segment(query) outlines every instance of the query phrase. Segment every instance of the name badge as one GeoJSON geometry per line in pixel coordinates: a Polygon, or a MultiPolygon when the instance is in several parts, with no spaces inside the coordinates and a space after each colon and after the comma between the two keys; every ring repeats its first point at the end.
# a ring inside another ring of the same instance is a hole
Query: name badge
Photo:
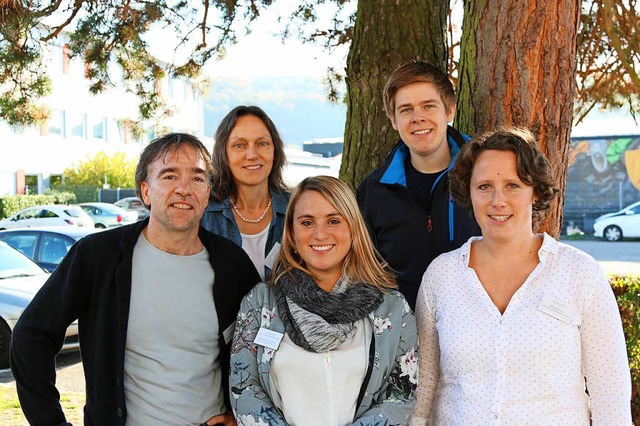
{"type": "Polygon", "coordinates": [[[277,350],[281,341],[283,337],[283,333],[281,333],[264,328],[260,328],[253,343],[275,350],[277,350]]]}
{"type": "Polygon", "coordinates": [[[267,256],[264,260],[263,265],[272,270],[280,249],[281,244],[277,242],[276,242],[267,256]]]}
{"type": "Polygon", "coordinates": [[[225,344],[228,344],[232,339],[234,334],[235,328],[235,320],[227,329],[223,331],[223,337],[225,344]]]}
{"type": "Polygon", "coordinates": [[[577,324],[579,319],[578,314],[575,309],[570,303],[559,300],[551,293],[546,293],[537,309],[567,324],[577,324]]]}

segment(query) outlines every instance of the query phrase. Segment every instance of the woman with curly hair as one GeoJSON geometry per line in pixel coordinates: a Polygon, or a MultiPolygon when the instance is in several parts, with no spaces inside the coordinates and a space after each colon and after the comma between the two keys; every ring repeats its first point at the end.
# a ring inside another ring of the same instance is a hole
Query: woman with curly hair
{"type": "Polygon", "coordinates": [[[481,425],[494,424],[517,425],[631,425],[630,400],[631,392],[630,375],[621,321],[614,295],[602,270],[592,257],[547,235],[533,233],[532,218],[547,208],[558,192],[550,164],[538,148],[530,132],[519,129],[503,129],[481,135],[463,147],[450,175],[450,190],[456,202],[468,208],[480,225],[482,237],[473,237],[461,248],[440,256],[427,268],[419,292],[416,311],[420,346],[420,381],[413,425],[481,425]]]}
{"type": "Polygon", "coordinates": [[[346,184],[333,177],[317,176],[302,180],[293,194],[286,213],[282,246],[269,283],[261,283],[244,298],[239,314],[232,348],[230,385],[233,410],[239,425],[339,425],[408,424],[414,406],[417,381],[417,340],[414,316],[402,294],[395,290],[395,280],[374,249],[354,196],[346,184]]]}

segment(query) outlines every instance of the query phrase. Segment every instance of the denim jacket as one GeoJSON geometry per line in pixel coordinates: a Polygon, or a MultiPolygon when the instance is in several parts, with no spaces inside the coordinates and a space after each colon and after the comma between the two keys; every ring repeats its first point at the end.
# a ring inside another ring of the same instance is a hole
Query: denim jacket
{"type": "MultiPolygon", "coordinates": [[[[229,196],[225,200],[221,201],[211,199],[205,211],[200,223],[202,227],[213,233],[224,237],[232,241],[242,248],[242,241],[240,232],[234,216],[229,196]]],[[[265,256],[268,256],[276,242],[281,242],[284,229],[285,216],[286,210],[290,196],[288,192],[282,192],[270,189],[270,194],[272,201],[273,214],[269,229],[265,251],[265,256]]],[[[268,278],[271,270],[265,266],[265,277],[268,278]]]]}
{"type": "MultiPolygon", "coordinates": [[[[382,304],[367,317],[371,324],[372,336],[367,371],[360,392],[352,425],[401,425],[409,423],[416,400],[416,391],[418,371],[416,326],[414,315],[404,297],[397,290],[385,294],[382,304]]],[[[260,425],[283,426],[288,424],[282,413],[273,403],[275,390],[271,388],[270,374],[271,362],[276,351],[253,343],[258,330],[262,327],[281,333],[286,330],[278,312],[273,292],[265,283],[260,283],[244,297],[237,319],[231,355],[230,391],[233,410],[239,425],[260,425]]]]}

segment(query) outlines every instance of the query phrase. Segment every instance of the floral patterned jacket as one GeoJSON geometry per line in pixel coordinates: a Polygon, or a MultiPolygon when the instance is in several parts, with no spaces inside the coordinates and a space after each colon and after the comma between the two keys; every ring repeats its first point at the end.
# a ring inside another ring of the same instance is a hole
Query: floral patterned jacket
{"type": "MultiPolygon", "coordinates": [[[[417,335],[414,315],[403,296],[396,290],[385,295],[382,304],[369,315],[373,336],[367,372],[361,389],[356,411],[352,425],[403,425],[409,423],[416,400],[416,390],[418,377],[417,346],[417,335]]],[[[282,413],[273,403],[269,374],[274,350],[253,343],[259,328],[264,327],[284,334],[285,329],[278,312],[273,292],[265,283],[260,283],[244,298],[238,315],[231,353],[230,386],[232,407],[239,425],[279,426],[288,425],[282,413]]]]}

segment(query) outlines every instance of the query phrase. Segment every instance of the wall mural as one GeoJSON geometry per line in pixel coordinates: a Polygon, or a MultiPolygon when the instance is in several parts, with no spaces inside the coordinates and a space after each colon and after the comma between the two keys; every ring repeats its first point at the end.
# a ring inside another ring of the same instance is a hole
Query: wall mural
{"type": "Polygon", "coordinates": [[[592,225],[594,219],[602,214],[616,211],[632,203],[640,200],[640,134],[636,136],[572,138],[571,147],[569,154],[564,213],[564,223],[569,227],[579,229],[587,233],[593,233],[592,225]]]}

